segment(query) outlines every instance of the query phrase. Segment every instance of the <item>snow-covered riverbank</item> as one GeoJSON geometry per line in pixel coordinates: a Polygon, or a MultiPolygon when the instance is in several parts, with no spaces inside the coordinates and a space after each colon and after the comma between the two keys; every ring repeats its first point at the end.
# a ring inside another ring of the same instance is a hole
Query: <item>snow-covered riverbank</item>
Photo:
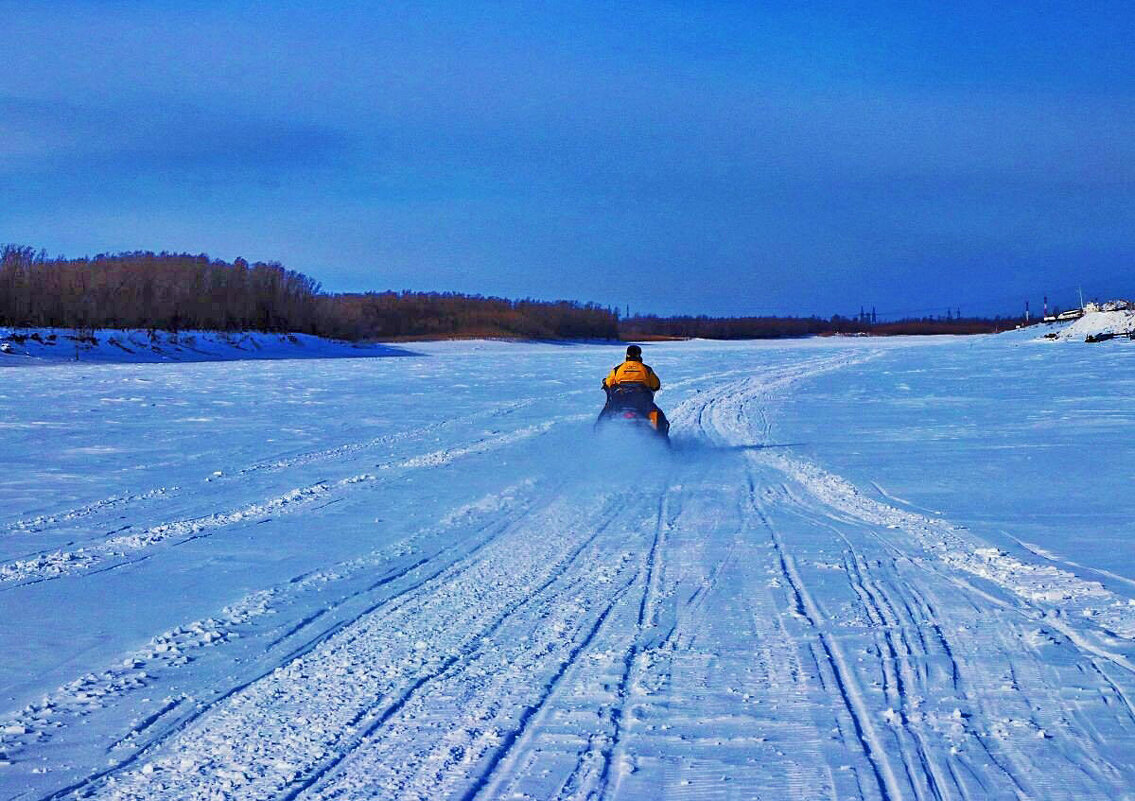
{"type": "Polygon", "coordinates": [[[408,350],[393,345],[359,344],[330,340],[303,334],[273,334],[254,332],[181,331],[175,332],[134,329],[101,329],[81,332],[71,329],[13,329],[0,327],[0,367],[71,361],[105,363],[145,363],[223,361],[269,359],[352,358],[371,356],[407,355],[408,350]]]}
{"type": "MultiPolygon", "coordinates": [[[[176,332],[135,329],[100,329],[89,331],[69,329],[0,327],[0,367],[38,365],[71,361],[126,364],[176,362],[229,361],[270,359],[352,358],[414,355],[418,343],[353,343],[326,339],[303,334],[276,334],[257,332],[182,331],[176,332]]],[[[1001,339],[1044,339],[1073,342],[1125,336],[1135,330],[1135,311],[1124,308],[1091,312],[1078,320],[1038,325],[1001,335],[1001,339]]]]}

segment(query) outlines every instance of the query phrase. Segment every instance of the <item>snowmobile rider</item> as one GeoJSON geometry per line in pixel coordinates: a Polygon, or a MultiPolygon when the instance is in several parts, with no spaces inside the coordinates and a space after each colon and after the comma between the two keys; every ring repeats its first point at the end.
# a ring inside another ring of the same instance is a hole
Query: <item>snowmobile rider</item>
{"type": "Polygon", "coordinates": [[[625,361],[611,370],[602,383],[602,387],[607,394],[607,402],[600,416],[614,411],[612,404],[615,399],[628,393],[642,394],[644,405],[649,405],[649,411],[657,413],[657,429],[664,434],[669,430],[669,422],[662,411],[653,401],[653,393],[660,389],[661,382],[650,366],[643,363],[641,346],[631,344],[627,347],[625,361]]]}

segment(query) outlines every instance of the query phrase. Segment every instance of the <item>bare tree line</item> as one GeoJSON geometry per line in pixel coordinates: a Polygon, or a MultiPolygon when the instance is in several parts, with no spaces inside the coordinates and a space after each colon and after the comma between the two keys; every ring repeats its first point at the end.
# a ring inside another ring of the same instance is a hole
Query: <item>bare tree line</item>
{"type": "Polygon", "coordinates": [[[350,340],[451,336],[509,336],[564,339],[618,338],[618,316],[610,310],[590,304],[488,298],[450,293],[392,292],[336,295],[322,293],[319,282],[274,262],[220,261],[203,255],[133,252],[74,259],[52,258],[32,248],[11,245],[0,247],[0,325],[12,327],[109,328],[297,332],[350,340]]]}
{"type": "Polygon", "coordinates": [[[220,262],[201,255],[137,252],[72,259],[49,259],[44,252],[11,245],[0,248],[0,325],[35,327],[189,329],[287,331],[312,329],[320,285],[312,279],[274,263],[220,262]]]}
{"type": "Polygon", "coordinates": [[[351,340],[459,336],[506,336],[545,339],[618,339],[618,319],[615,313],[605,308],[565,301],[547,302],[528,300],[516,301],[448,293],[385,292],[356,295],[327,296],[324,300],[323,329],[330,336],[351,340]]]}
{"type": "Polygon", "coordinates": [[[512,300],[452,293],[392,292],[357,294],[325,294],[316,280],[274,262],[220,261],[204,255],[134,252],[73,259],[53,258],[31,248],[9,245],[0,247],[0,325],[12,327],[106,328],[294,332],[351,340],[477,336],[552,339],[620,339],[681,338],[736,339],[797,337],[813,335],[866,333],[875,334],[987,333],[1013,327],[1019,320],[996,318],[926,318],[874,324],[861,317],[775,317],[639,316],[620,319],[617,312],[597,305],[563,301],[512,300]]]}

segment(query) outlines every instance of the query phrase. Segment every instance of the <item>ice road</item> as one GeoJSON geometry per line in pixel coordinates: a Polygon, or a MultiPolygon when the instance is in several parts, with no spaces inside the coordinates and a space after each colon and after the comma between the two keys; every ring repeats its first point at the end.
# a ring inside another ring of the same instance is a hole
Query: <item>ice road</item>
{"type": "Polygon", "coordinates": [[[673,420],[673,450],[592,435],[601,379],[622,348],[477,342],[412,345],[417,357],[191,364],[66,364],[0,371],[0,798],[195,799],[1075,799],[1135,799],[1135,347],[1034,342],[1008,337],[647,345],[646,356],[665,382],[658,400],[673,420]]]}

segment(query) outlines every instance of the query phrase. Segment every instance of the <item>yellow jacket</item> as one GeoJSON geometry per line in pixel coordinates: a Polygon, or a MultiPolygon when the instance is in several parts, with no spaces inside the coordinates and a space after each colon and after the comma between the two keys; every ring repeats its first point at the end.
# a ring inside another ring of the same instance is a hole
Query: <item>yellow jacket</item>
{"type": "Polygon", "coordinates": [[[610,388],[618,385],[635,383],[643,385],[653,391],[658,391],[660,387],[660,380],[649,366],[638,360],[629,359],[611,370],[603,382],[604,388],[610,388]]]}

